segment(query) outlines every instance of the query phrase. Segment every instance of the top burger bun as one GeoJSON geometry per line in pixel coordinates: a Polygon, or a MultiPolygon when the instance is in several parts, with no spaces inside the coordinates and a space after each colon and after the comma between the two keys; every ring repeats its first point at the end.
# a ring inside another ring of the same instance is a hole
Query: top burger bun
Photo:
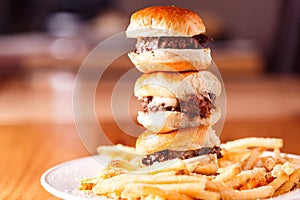
{"type": "Polygon", "coordinates": [[[145,8],[136,12],[131,16],[130,23],[127,29],[126,33],[127,37],[132,38],[142,37],[165,36],[184,36],[189,37],[207,32],[201,18],[197,14],[192,11],[185,9],[172,6],[155,6],[151,7],[145,8]]]}

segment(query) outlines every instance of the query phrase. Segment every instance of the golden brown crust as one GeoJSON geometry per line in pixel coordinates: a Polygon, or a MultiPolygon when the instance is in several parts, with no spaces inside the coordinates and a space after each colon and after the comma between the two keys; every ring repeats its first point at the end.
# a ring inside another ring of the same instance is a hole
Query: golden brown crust
{"type": "Polygon", "coordinates": [[[143,132],[138,138],[136,142],[136,148],[139,153],[144,154],[148,154],[156,152],[162,150],[166,149],[173,150],[182,150],[180,151],[198,149],[202,147],[207,146],[211,147],[212,146],[219,145],[219,141],[214,132],[210,126],[199,126],[201,127],[187,128],[178,130],[166,133],[158,133],[156,134],[152,132],[148,131],[143,132]]]}
{"type": "Polygon", "coordinates": [[[132,33],[136,30],[149,29],[148,36],[164,36],[162,35],[171,36],[185,36],[189,37],[203,33],[205,33],[205,27],[199,15],[192,11],[183,8],[179,8],[174,6],[155,6],[142,9],[136,12],[131,16],[130,23],[127,29],[127,37],[140,37],[148,35],[143,35],[143,31],[140,32],[140,36],[138,32],[132,33]],[[157,31],[152,32],[156,29],[157,31]]]}

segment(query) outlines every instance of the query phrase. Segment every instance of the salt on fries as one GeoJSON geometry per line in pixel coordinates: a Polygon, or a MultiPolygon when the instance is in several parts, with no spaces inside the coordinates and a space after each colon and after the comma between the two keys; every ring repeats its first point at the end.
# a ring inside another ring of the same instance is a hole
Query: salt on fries
{"type": "Polygon", "coordinates": [[[274,138],[245,138],[225,143],[221,145],[223,158],[218,160],[218,166],[212,166],[208,165],[208,167],[218,167],[216,175],[206,175],[200,172],[193,173],[189,164],[179,159],[176,159],[162,163],[157,163],[148,167],[143,167],[139,165],[140,155],[136,154],[135,149],[120,145],[98,148],[98,152],[107,156],[113,160],[103,169],[101,169],[99,175],[93,178],[88,178],[81,181],[81,190],[90,190],[96,194],[105,196],[109,198],[120,199],[161,200],[173,200],[181,199],[185,200],[198,199],[220,199],[224,200],[231,199],[260,199],[267,198],[283,194],[288,192],[299,185],[300,173],[300,160],[295,158],[288,157],[280,153],[280,149],[283,145],[283,140],[274,138]],[[262,155],[267,150],[271,150],[270,155],[262,155]]]}

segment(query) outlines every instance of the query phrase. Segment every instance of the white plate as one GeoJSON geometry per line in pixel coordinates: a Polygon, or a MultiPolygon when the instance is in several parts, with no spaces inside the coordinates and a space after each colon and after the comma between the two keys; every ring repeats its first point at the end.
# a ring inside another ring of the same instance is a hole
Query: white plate
{"type": "MultiPolygon", "coordinates": [[[[92,177],[96,175],[98,171],[101,166],[99,160],[92,156],[90,156],[62,163],[51,168],[46,171],[41,177],[41,184],[48,192],[57,197],[62,199],[83,200],[87,200],[94,199],[103,200],[108,198],[98,196],[90,193],[78,190],[80,184],[80,180],[87,177],[92,177]]],[[[300,200],[300,188],[284,195],[273,198],[270,199],[274,200],[300,200]]],[[[288,154],[292,157],[300,158],[300,156],[288,154]]]]}

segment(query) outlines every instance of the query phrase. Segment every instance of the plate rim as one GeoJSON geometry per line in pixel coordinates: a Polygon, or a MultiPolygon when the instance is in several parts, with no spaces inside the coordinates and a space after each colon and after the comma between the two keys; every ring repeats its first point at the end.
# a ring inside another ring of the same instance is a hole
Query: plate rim
{"type": "Polygon", "coordinates": [[[54,196],[63,199],[68,199],[81,200],[84,198],[77,196],[74,195],[76,194],[70,194],[62,191],[54,187],[47,181],[46,177],[52,172],[71,163],[78,162],[82,160],[92,159],[96,159],[93,157],[97,157],[97,155],[89,155],[91,156],[86,156],[79,158],[77,158],[59,163],[49,168],[45,171],[43,173],[40,178],[40,183],[43,188],[49,193],[54,196]]]}

